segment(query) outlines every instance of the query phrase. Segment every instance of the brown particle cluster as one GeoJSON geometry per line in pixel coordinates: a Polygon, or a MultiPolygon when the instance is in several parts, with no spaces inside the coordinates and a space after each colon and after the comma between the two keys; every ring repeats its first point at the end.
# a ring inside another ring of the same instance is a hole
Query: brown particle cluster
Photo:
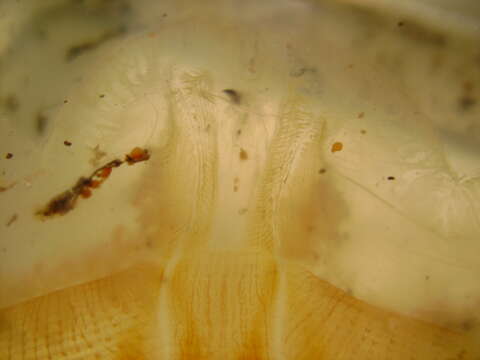
{"type": "Polygon", "coordinates": [[[6,159],[10,159],[13,158],[13,154],[11,153],[7,153],[5,156],[6,159]]]}
{"type": "Polygon", "coordinates": [[[79,197],[86,199],[91,197],[94,189],[99,188],[109,177],[114,169],[126,163],[130,165],[135,164],[135,163],[148,160],[150,157],[148,150],[135,147],[129,154],[125,155],[125,160],[116,159],[111,161],[97,169],[88,177],[80,177],[74,186],[53,198],[44,208],[37,212],[37,215],[44,219],[57,215],[64,215],[74,209],[79,197]]]}

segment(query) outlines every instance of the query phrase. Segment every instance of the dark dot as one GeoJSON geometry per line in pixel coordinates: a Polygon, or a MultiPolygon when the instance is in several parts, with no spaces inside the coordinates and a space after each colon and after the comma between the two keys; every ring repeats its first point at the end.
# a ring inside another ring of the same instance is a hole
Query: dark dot
{"type": "Polygon", "coordinates": [[[428,276],[427,274],[425,277],[425,280],[429,280],[430,278],[429,274],[428,276]]]}
{"type": "Polygon", "coordinates": [[[69,103],[68,102],[68,100],[66,99],[62,102],[65,104],[69,103]]]}
{"type": "Polygon", "coordinates": [[[248,155],[247,151],[242,148],[241,150],[240,148],[240,151],[239,156],[241,160],[246,160],[248,159],[248,155]]]}
{"type": "Polygon", "coordinates": [[[40,113],[36,115],[36,130],[39,135],[43,135],[47,126],[48,122],[48,118],[44,115],[40,113]]]}
{"type": "Polygon", "coordinates": [[[16,112],[19,108],[20,104],[17,97],[15,95],[11,94],[5,100],[5,106],[8,111],[12,112],[16,112]]]}
{"type": "Polygon", "coordinates": [[[242,134],[242,130],[240,129],[238,129],[237,132],[237,136],[240,136],[242,134]]]}
{"type": "Polygon", "coordinates": [[[237,105],[240,104],[241,100],[241,95],[236,90],[230,89],[224,89],[223,91],[229,98],[231,102],[237,105]]]}
{"type": "Polygon", "coordinates": [[[169,15],[167,13],[162,13],[164,14],[161,16],[166,17],[169,15]]]}
{"type": "Polygon", "coordinates": [[[99,96],[100,98],[104,98],[105,96],[105,94],[100,94],[99,96]]]}
{"type": "Polygon", "coordinates": [[[73,144],[69,141],[65,140],[64,143],[65,146],[70,146],[73,144]]]}
{"type": "Polygon", "coordinates": [[[459,100],[459,107],[463,110],[468,110],[473,107],[476,103],[476,99],[468,95],[464,95],[466,96],[462,96],[459,100]]]}
{"type": "Polygon", "coordinates": [[[363,129],[359,132],[361,132],[361,134],[366,134],[367,132],[367,131],[363,129]]]}
{"type": "Polygon", "coordinates": [[[320,169],[318,172],[319,174],[323,174],[326,173],[326,169],[324,168],[320,169]]]}
{"type": "Polygon", "coordinates": [[[463,83],[463,87],[465,91],[466,92],[468,93],[472,91],[474,87],[474,85],[472,81],[466,81],[463,83]]]}
{"type": "Polygon", "coordinates": [[[406,24],[402,21],[399,21],[397,24],[398,27],[401,27],[405,25],[406,24]]]}
{"type": "Polygon", "coordinates": [[[462,323],[462,327],[465,331],[469,331],[473,329],[475,327],[475,323],[474,321],[470,319],[471,320],[466,320],[462,323]]]}
{"type": "Polygon", "coordinates": [[[395,177],[393,176],[388,176],[387,179],[390,180],[395,180],[395,177]]]}
{"type": "Polygon", "coordinates": [[[7,159],[11,159],[13,156],[13,154],[11,153],[7,153],[5,157],[7,159]]]}

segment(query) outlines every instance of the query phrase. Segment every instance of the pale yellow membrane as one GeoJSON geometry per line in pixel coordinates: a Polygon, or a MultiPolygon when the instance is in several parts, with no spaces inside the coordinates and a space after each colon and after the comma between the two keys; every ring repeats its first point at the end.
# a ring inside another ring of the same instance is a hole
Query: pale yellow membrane
{"type": "MultiPolygon", "coordinates": [[[[52,113],[52,130],[43,138],[32,140],[27,134],[14,132],[17,118],[1,117],[0,128],[13,132],[5,140],[19,158],[29,155],[23,167],[11,161],[6,180],[21,179],[35,169],[39,176],[2,194],[0,215],[21,214],[16,223],[1,228],[0,279],[0,360],[112,359],[117,360],[340,360],[480,360],[478,253],[480,181],[469,166],[457,172],[457,159],[440,133],[445,130],[474,140],[480,138],[477,107],[464,111],[457,122],[449,123],[458,112],[446,104],[452,93],[439,91],[430,99],[427,85],[464,81],[463,75],[454,75],[462,56],[429,41],[419,44],[397,29],[397,20],[322,2],[245,3],[245,8],[234,2],[214,2],[203,5],[180,2],[134,8],[145,28],[108,43],[82,58],[78,66],[61,70],[83,73],[82,79],[67,85],[52,113]],[[66,215],[42,221],[33,215],[37,208],[93,170],[92,153],[98,143],[106,154],[98,163],[122,157],[136,145],[151,151],[149,161],[115,169],[101,188],[66,215]],[[440,55],[446,70],[434,63],[431,75],[422,70],[440,55]],[[407,51],[418,51],[419,61],[399,56],[407,51]],[[65,149],[63,140],[70,139],[74,146],[65,149]],[[44,141],[40,151],[33,145],[44,141]]],[[[464,74],[475,81],[480,73],[467,66],[464,74]]],[[[0,85],[19,85],[11,78],[0,85]]]]}

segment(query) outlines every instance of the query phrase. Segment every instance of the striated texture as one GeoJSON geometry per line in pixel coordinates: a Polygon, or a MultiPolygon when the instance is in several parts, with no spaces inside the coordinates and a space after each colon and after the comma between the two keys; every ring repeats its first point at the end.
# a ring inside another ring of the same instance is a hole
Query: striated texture
{"type": "Polygon", "coordinates": [[[480,261],[480,182],[478,172],[479,107],[476,103],[480,81],[475,39],[434,32],[415,23],[413,17],[381,16],[372,11],[326,1],[231,2],[213,1],[200,4],[187,1],[127,3],[120,1],[78,1],[74,5],[58,0],[19,34],[31,40],[2,50],[0,92],[0,147],[13,155],[1,160],[0,214],[6,225],[0,227],[0,360],[106,359],[121,360],[338,360],[480,360],[480,261]],[[81,184],[75,202],[62,215],[41,219],[34,214],[76,184],[81,184]],[[132,166],[106,166],[128,154],[146,155],[132,166]],[[69,25],[74,19],[90,30],[74,35],[69,25]],[[78,180],[94,174],[101,169],[88,186],[78,180]]]}

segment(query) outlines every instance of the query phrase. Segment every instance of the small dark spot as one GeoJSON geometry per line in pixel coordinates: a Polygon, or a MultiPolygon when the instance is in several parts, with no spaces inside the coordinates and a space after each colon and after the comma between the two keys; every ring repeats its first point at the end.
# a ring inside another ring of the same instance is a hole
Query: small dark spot
{"type": "Polygon", "coordinates": [[[456,360],[464,360],[465,358],[466,352],[463,348],[457,355],[456,360]]]}
{"type": "Polygon", "coordinates": [[[240,129],[238,129],[237,132],[237,136],[240,136],[242,134],[242,130],[240,129]]]}
{"type": "Polygon", "coordinates": [[[404,21],[399,21],[397,24],[398,27],[403,27],[405,25],[404,21]]]}
{"type": "Polygon", "coordinates": [[[100,98],[104,98],[105,96],[105,94],[100,94],[99,96],[100,98]]]}
{"type": "Polygon", "coordinates": [[[317,172],[320,174],[325,174],[326,173],[326,169],[324,168],[321,169],[317,172]]]}
{"type": "Polygon", "coordinates": [[[65,104],[67,104],[69,102],[66,98],[63,102],[65,104]]]}
{"type": "Polygon", "coordinates": [[[387,180],[395,180],[395,177],[393,176],[389,176],[388,175],[387,180]]]}
{"type": "Polygon", "coordinates": [[[469,92],[473,91],[474,85],[472,81],[465,81],[463,85],[463,88],[466,93],[471,93],[469,92]]]}
{"type": "Polygon", "coordinates": [[[241,102],[241,95],[236,90],[230,89],[224,89],[223,91],[229,98],[231,102],[237,105],[239,105],[241,102]]]}
{"type": "Polygon", "coordinates": [[[247,151],[242,148],[240,150],[239,156],[241,160],[248,160],[248,155],[247,151]]]}
{"type": "Polygon", "coordinates": [[[364,117],[365,113],[364,112],[360,112],[357,117],[360,119],[364,117]]]}
{"type": "Polygon", "coordinates": [[[365,134],[368,132],[366,130],[362,129],[360,131],[361,134],[365,134]]]}
{"type": "Polygon", "coordinates": [[[69,141],[66,140],[63,142],[65,146],[70,146],[73,144],[69,141]]]}
{"type": "Polygon", "coordinates": [[[90,41],[92,42],[86,42],[82,44],[76,45],[73,46],[68,49],[65,57],[67,62],[71,62],[72,61],[79,56],[87,52],[92,50],[98,46],[98,42],[90,41]]]}
{"type": "Polygon", "coordinates": [[[237,192],[238,190],[238,186],[235,185],[233,189],[234,192],[237,192]]]}
{"type": "Polygon", "coordinates": [[[429,280],[430,278],[429,274],[428,276],[427,274],[425,277],[425,280],[429,280]]]}
{"type": "Polygon", "coordinates": [[[10,159],[13,158],[13,154],[11,153],[7,153],[5,156],[6,159],[10,159]]]}
{"type": "Polygon", "coordinates": [[[475,327],[475,323],[474,320],[470,319],[469,320],[465,320],[461,325],[462,329],[466,331],[470,331],[475,327]]]}
{"type": "Polygon", "coordinates": [[[43,135],[47,126],[48,122],[48,118],[44,115],[42,113],[38,113],[36,117],[35,124],[36,122],[36,130],[39,135],[43,135]]]}
{"type": "Polygon", "coordinates": [[[126,32],[126,26],[119,26],[118,28],[107,32],[102,35],[98,38],[94,40],[87,41],[83,43],[76,45],[71,46],[67,51],[64,59],[68,62],[72,61],[78,57],[89,51],[93,50],[107,41],[126,32]]]}
{"type": "Polygon", "coordinates": [[[4,103],[7,110],[11,112],[15,112],[19,109],[20,105],[18,98],[13,94],[9,94],[11,95],[7,96],[4,103]]]}
{"type": "Polygon", "coordinates": [[[18,216],[18,214],[13,214],[10,218],[6,224],[7,227],[11,226],[16,220],[17,222],[18,216]]]}
{"type": "Polygon", "coordinates": [[[211,125],[209,124],[208,123],[205,129],[206,132],[209,132],[211,125]]]}
{"type": "Polygon", "coordinates": [[[295,77],[300,77],[307,73],[314,73],[316,72],[315,68],[303,67],[301,67],[301,68],[293,70],[290,72],[290,76],[295,77]]]}
{"type": "Polygon", "coordinates": [[[161,16],[166,17],[169,15],[167,13],[162,13],[164,14],[161,16]]]}
{"type": "Polygon", "coordinates": [[[5,192],[9,190],[15,186],[16,184],[16,182],[14,182],[6,186],[0,186],[0,193],[3,192],[5,192]]]}
{"type": "Polygon", "coordinates": [[[460,97],[459,102],[459,106],[461,110],[466,111],[472,108],[476,103],[476,99],[468,95],[463,95],[465,96],[460,97]]]}
{"type": "Polygon", "coordinates": [[[417,23],[408,23],[408,26],[404,26],[404,28],[401,33],[403,35],[415,41],[422,43],[430,44],[434,46],[439,46],[439,47],[447,45],[447,39],[442,33],[434,31],[427,27],[421,25],[417,23]]]}

